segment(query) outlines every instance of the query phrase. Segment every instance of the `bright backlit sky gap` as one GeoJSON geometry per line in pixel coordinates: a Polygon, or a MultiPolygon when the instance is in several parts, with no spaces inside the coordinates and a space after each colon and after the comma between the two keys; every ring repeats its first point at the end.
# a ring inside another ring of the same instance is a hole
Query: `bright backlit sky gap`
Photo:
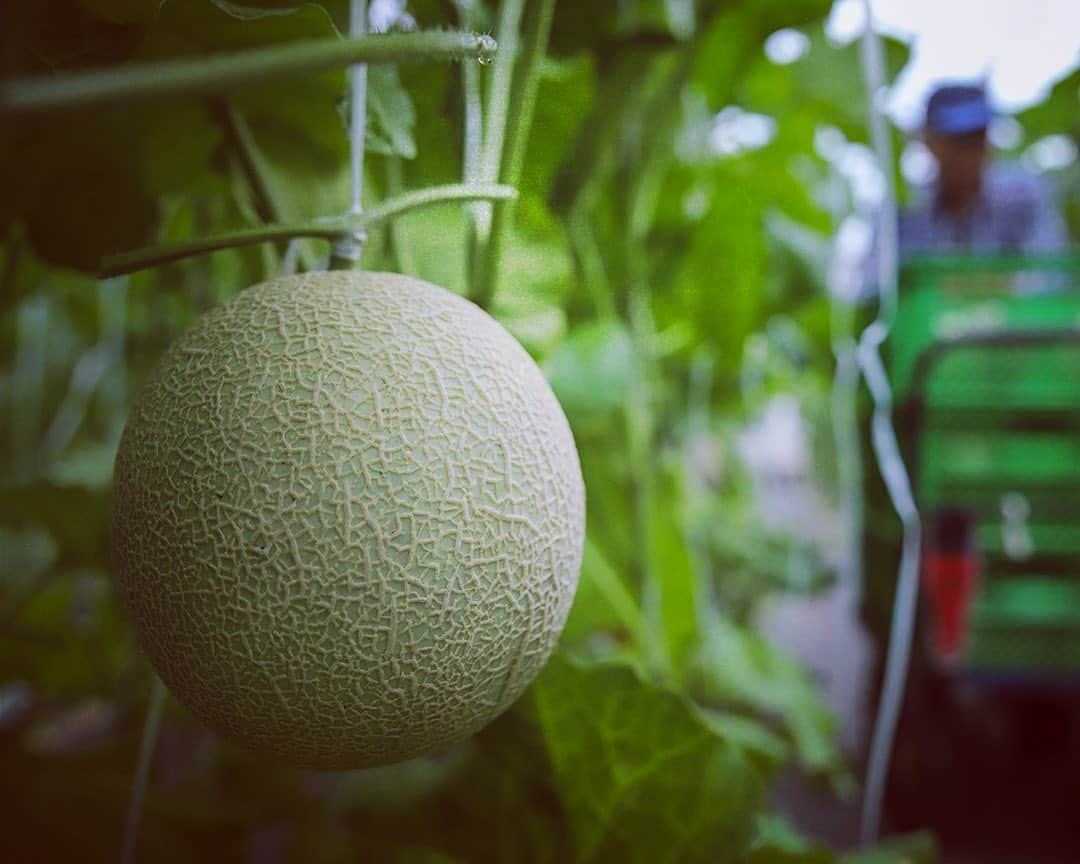
{"type": "MultiPolygon", "coordinates": [[[[1080,60],[1080,0],[871,0],[876,23],[884,33],[912,43],[912,59],[891,89],[890,114],[906,129],[918,125],[925,97],[933,84],[944,79],[975,79],[986,76],[995,105],[1006,112],[1018,111],[1040,100],[1057,79],[1068,73],[1080,60]]],[[[846,43],[860,34],[865,17],[863,0],[836,0],[828,25],[829,36],[846,43]]]]}

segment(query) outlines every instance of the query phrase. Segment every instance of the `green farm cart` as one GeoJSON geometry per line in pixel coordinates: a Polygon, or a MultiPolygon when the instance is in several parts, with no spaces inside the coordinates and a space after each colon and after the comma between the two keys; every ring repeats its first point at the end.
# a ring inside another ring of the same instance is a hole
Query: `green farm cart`
{"type": "MultiPolygon", "coordinates": [[[[947,781],[952,776],[978,777],[998,756],[1035,752],[1041,734],[1015,706],[1038,700],[1062,717],[1058,759],[1080,753],[1077,697],[1080,692],[1080,258],[999,258],[939,257],[907,261],[901,271],[896,321],[883,353],[894,394],[894,421],[922,522],[920,607],[907,693],[896,750],[890,797],[920,804],[907,817],[916,822],[956,801],[947,781]]],[[[900,544],[900,530],[874,468],[868,466],[864,610],[879,647],[885,644],[900,544]]]]}

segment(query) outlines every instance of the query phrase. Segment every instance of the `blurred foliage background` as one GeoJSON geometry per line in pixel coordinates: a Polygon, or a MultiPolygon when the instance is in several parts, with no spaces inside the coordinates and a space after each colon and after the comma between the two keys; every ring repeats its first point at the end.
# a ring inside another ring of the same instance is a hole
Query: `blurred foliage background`
{"type": "MultiPolygon", "coordinates": [[[[797,394],[824,513],[840,506],[827,401],[832,365],[828,282],[834,237],[866,193],[865,111],[856,47],[830,44],[823,32],[829,0],[603,0],[556,5],[512,222],[506,226],[490,308],[546,370],[576,433],[588,490],[588,537],[581,584],[560,651],[518,707],[454,751],[397,767],[333,775],[297,773],[221,744],[170,701],[152,772],[140,842],[141,861],[698,861],[801,862],[931,860],[933,842],[919,836],[846,858],[800,835],[767,807],[772,780],[792,766],[842,795],[854,795],[851,764],[812,676],[753,629],[755,610],[776,592],[815,592],[835,579],[836,546],[766,518],[741,439],[780,394],[797,394]],[[762,49],[778,33],[801,47],[787,58],[762,49]]],[[[110,280],[92,276],[103,254],[256,225],[339,214],[348,206],[348,142],[343,121],[344,73],[330,73],[205,97],[0,119],[0,440],[0,852],[6,860],[107,860],[117,857],[152,671],[140,657],[109,584],[108,515],[111,463],[131,398],[165,346],[206,310],[250,284],[288,271],[325,267],[326,247],[312,240],[229,250],[110,280]]],[[[4,77],[191,56],[313,38],[336,39],[346,28],[347,2],[44,0],[3,9],[4,77]]],[[[471,62],[371,67],[365,193],[369,204],[406,190],[462,179],[466,79],[490,87],[491,69],[471,62]]],[[[467,236],[478,209],[450,205],[406,215],[370,236],[362,266],[412,273],[467,295],[477,291],[467,236]]],[[[372,3],[372,22],[383,28],[496,28],[496,9],[477,0],[372,3]]],[[[1076,73],[1019,120],[1032,137],[1079,129],[1076,73]]],[[[1074,229],[1080,220],[1076,163],[1061,172],[1074,229]]],[[[888,43],[891,75],[906,62],[904,45],[888,43]]],[[[768,462],[780,481],[810,469],[768,462]]]]}

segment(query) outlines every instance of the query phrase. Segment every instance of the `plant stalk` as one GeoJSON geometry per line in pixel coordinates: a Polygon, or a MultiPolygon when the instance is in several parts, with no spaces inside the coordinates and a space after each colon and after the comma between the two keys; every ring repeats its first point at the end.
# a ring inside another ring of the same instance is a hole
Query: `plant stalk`
{"type": "MultiPolygon", "coordinates": [[[[258,214],[264,223],[277,224],[287,222],[286,208],[282,205],[280,193],[275,184],[272,171],[245,118],[230,104],[225,102],[220,112],[247,181],[255,196],[258,214]]],[[[305,270],[316,269],[317,263],[308,245],[299,244],[293,253],[293,260],[298,259],[305,270]]]]}
{"type": "MultiPolygon", "coordinates": [[[[389,225],[390,252],[395,270],[406,275],[414,275],[418,273],[410,238],[403,224],[391,218],[389,225]]],[[[387,193],[394,198],[403,194],[404,182],[402,160],[400,156],[392,155],[386,159],[386,183],[387,193]]]]}
{"type": "Polygon", "coordinates": [[[504,0],[501,5],[497,32],[501,49],[496,55],[486,105],[486,123],[479,167],[479,178],[491,181],[496,180],[500,169],[508,117],[512,109],[510,95],[514,78],[514,70],[519,48],[519,33],[526,0],[504,0]]]}
{"type": "Polygon", "coordinates": [[[662,594],[659,576],[655,570],[653,516],[655,489],[653,454],[654,427],[651,380],[653,341],[652,318],[647,286],[639,267],[632,263],[627,301],[627,314],[633,349],[632,372],[625,414],[628,459],[633,495],[637,574],[640,580],[642,613],[649,639],[644,648],[652,666],[666,672],[671,672],[672,659],[664,635],[662,594]]]}
{"type": "Polygon", "coordinates": [[[302,237],[321,238],[331,241],[340,235],[343,226],[336,222],[318,223],[310,222],[293,224],[272,224],[168,245],[149,247],[107,256],[103,259],[97,275],[104,278],[126,274],[221,250],[241,247],[258,243],[302,237]]]}
{"type": "Polygon", "coordinates": [[[165,96],[219,94],[223,90],[254,85],[277,79],[299,77],[348,67],[360,63],[398,63],[421,60],[491,58],[497,46],[490,36],[458,32],[388,33],[340,40],[319,40],[150,64],[128,65],[65,75],[16,79],[0,85],[0,113],[41,111],[61,108],[157,100],[165,96]]]}
{"type": "MultiPolygon", "coordinates": [[[[554,12],[555,0],[538,0],[527,23],[522,61],[510,98],[511,113],[506,123],[505,145],[497,175],[491,178],[517,187],[520,180],[535,108],[540,75],[540,68],[546,52],[554,12]]],[[[506,228],[512,223],[513,203],[491,204],[491,223],[478,275],[479,279],[476,296],[478,304],[485,307],[491,305],[496,289],[506,228]]]]}
{"type": "Polygon", "coordinates": [[[386,200],[371,208],[357,220],[365,226],[373,226],[391,220],[404,213],[416,209],[442,203],[476,201],[499,201],[513,199],[518,193],[514,187],[505,184],[471,183],[469,184],[452,184],[430,187],[405,193],[386,200]]]}
{"type": "MultiPolygon", "coordinates": [[[[500,7],[497,31],[500,49],[495,58],[493,72],[489,82],[486,104],[483,113],[483,136],[477,163],[475,167],[477,179],[484,182],[498,182],[502,162],[502,155],[509,113],[517,106],[512,106],[510,97],[519,45],[519,33],[526,0],[504,0],[500,7]]],[[[488,287],[489,251],[493,213],[491,206],[479,206],[473,209],[473,222],[470,246],[471,281],[469,289],[476,303],[485,309],[490,303],[492,291],[488,287]]]]}

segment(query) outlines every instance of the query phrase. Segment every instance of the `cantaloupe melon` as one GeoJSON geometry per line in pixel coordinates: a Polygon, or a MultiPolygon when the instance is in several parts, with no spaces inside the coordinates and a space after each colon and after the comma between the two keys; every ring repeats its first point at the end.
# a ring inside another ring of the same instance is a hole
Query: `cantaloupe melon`
{"type": "Polygon", "coordinates": [[[257,752],[308,768],[353,768],[400,761],[444,748],[478,730],[511,704],[539,671],[557,641],[573,598],[583,548],[584,492],[578,456],[565,416],[537,366],[515,340],[483,310],[444,289],[394,273],[327,272],[282,278],[253,286],[206,315],[168,350],[133,407],[116,459],[112,528],[116,583],[143,649],[177,699],[212,729],[257,752]]]}

